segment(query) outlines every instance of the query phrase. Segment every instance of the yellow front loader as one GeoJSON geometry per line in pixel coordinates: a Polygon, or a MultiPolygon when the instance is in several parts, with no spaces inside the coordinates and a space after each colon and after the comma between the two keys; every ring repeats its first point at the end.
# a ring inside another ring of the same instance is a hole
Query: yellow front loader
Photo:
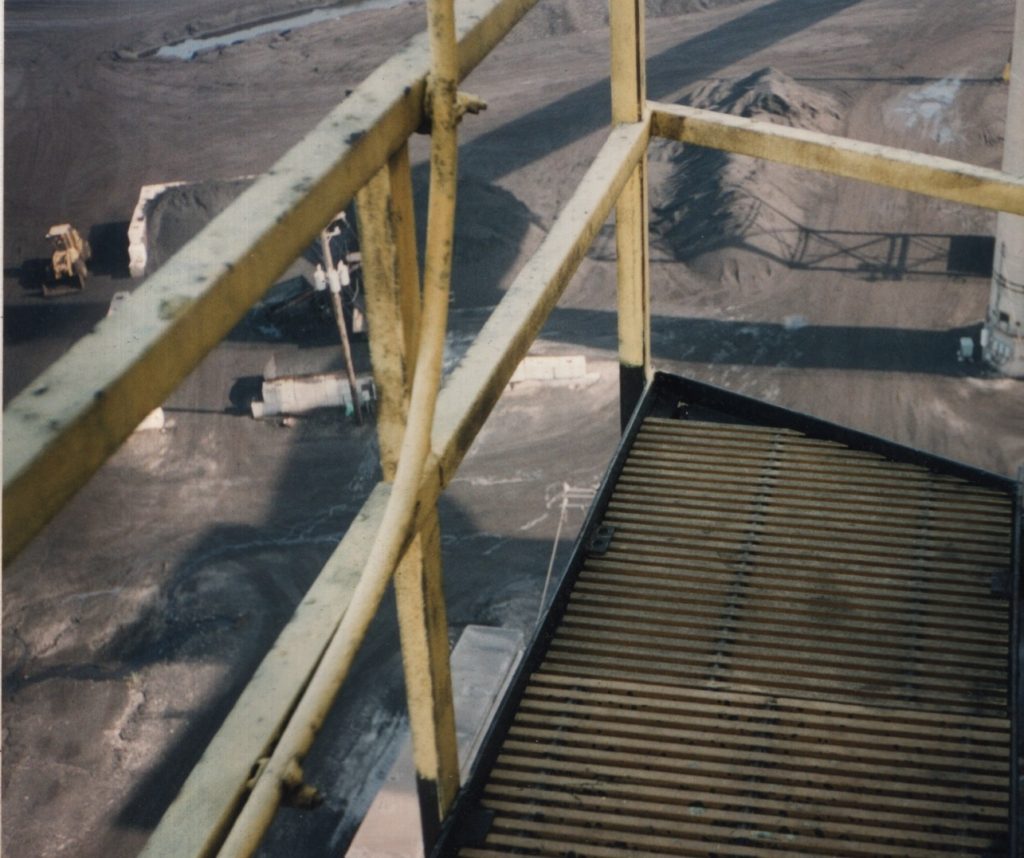
{"type": "Polygon", "coordinates": [[[51,227],[46,236],[53,248],[50,269],[42,285],[43,295],[48,297],[82,291],[88,274],[87,263],[91,257],[91,249],[88,241],[82,238],[76,229],[69,224],[61,224],[51,227]]]}

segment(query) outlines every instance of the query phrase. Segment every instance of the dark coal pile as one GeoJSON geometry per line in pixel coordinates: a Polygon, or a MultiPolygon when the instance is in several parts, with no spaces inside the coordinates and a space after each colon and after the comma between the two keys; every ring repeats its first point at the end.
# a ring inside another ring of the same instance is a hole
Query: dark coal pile
{"type": "Polygon", "coordinates": [[[229,180],[216,180],[170,187],[151,201],[147,208],[147,256],[146,275],[151,274],[186,244],[253,183],[252,178],[229,180]]]}

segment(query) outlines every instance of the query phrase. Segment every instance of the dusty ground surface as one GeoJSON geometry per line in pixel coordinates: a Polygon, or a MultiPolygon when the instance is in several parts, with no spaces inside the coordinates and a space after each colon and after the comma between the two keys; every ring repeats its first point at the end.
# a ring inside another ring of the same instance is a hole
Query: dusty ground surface
{"type": "MultiPolygon", "coordinates": [[[[288,428],[235,413],[231,397],[239,379],[260,374],[269,354],[331,347],[265,339],[245,324],[198,368],[167,403],[168,431],[134,436],[3,575],[3,852],[9,856],[133,855],[139,848],[377,477],[373,433],[326,413],[288,428]]],[[[1009,475],[1024,461],[1024,387],[955,360],[958,337],[977,331],[987,299],[988,279],[948,264],[951,240],[992,233],[992,215],[910,195],[657,145],[652,152],[654,347],[657,364],[1009,475]]],[[[408,4],[218,50],[188,63],[131,58],[176,39],[304,6],[297,0],[56,3],[14,0],[6,4],[4,232],[4,400],[8,400],[105,313],[114,290],[132,288],[121,238],[141,184],[178,179],[227,179],[265,170],[374,66],[422,26],[422,6],[408,4]],[[93,238],[97,271],[83,295],[46,302],[35,291],[46,228],[68,219],[93,238]]],[[[774,0],[681,2],[652,2],[648,44],[650,96],[709,105],[995,166],[1000,160],[1006,88],[995,81],[1008,51],[1012,23],[1006,2],[980,0],[967,12],[959,0],[774,0]]],[[[613,242],[603,234],[544,333],[543,351],[587,354],[603,382],[573,392],[526,385],[508,393],[441,505],[452,635],[468,622],[530,627],[558,518],[545,505],[552,486],[595,484],[615,441],[613,242]]],[[[607,122],[607,29],[599,0],[543,2],[467,84],[491,109],[464,124],[458,253],[451,341],[453,361],[551,222],[599,145],[607,122]]],[[[347,690],[307,771],[328,798],[316,812],[282,812],[265,854],[337,854],[385,771],[402,723],[402,693],[392,609],[386,604],[349,687],[369,674],[391,678],[347,690]]],[[[357,360],[366,367],[366,343],[356,343],[357,360]]]]}

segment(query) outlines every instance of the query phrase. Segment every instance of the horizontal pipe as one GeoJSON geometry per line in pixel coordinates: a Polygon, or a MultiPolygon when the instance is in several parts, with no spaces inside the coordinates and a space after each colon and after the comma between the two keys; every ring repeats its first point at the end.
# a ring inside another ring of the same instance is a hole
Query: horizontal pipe
{"type": "MultiPolygon", "coordinates": [[[[224,337],[335,215],[422,123],[425,81],[430,67],[426,33],[375,70],[345,101],[331,111],[311,132],[129,297],[125,313],[102,321],[10,403],[4,414],[3,560],[9,562],[155,407],[161,404],[194,367],[224,337]],[[125,332],[123,318],[131,319],[131,331],[125,332]]],[[[537,0],[461,0],[458,13],[459,75],[464,78],[537,0]]]]}
{"type": "Polygon", "coordinates": [[[652,134],[681,142],[742,154],[984,208],[1024,215],[1024,180],[999,171],[949,159],[871,143],[686,106],[647,102],[652,114],[652,134]]]}

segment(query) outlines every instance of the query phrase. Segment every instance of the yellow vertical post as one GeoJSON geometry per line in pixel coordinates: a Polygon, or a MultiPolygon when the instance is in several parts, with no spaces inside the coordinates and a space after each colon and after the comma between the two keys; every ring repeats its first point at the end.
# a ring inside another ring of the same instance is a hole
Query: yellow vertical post
{"type": "Polygon", "coordinates": [[[459,767],[449,655],[448,630],[442,576],[439,523],[435,509],[396,569],[394,581],[401,639],[401,644],[425,853],[429,854],[440,831],[440,823],[451,807],[459,788],[459,767]]]}
{"type": "MultiPolygon", "coordinates": [[[[378,433],[384,479],[393,482],[408,415],[414,359],[417,346],[420,303],[408,151],[404,146],[357,196],[371,356],[378,393],[378,433]]],[[[406,689],[412,737],[425,850],[428,854],[439,832],[440,822],[453,801],[459,786],[459,768],[449,656],[448,633],[442,578],[439,523],[435,510],[398,564],[394,579],[406,689]]]]}
{"type": "MultiPolygon", "coordinates": [[[[982,351],[985,360],[1005,376],[1024,379],[1024,248],[1024,216],[1003,211],[997,215],[995,234],[996,247],[994,257],[988,310],[981,336],[982,351]]],[[[1005,126],[1002,171],[1014,177],[1024,177],[1024,0],[1017,0],[1011,58],[1008,70],[1009,93],[1005,126]]]]}
{"type": "MultiPolygon", "coordinates": [[[[620,418],[624,428],[650,376],[650,303],[648,245],[648,215],[646,159],[642,159],[628,181],[616,205],[616,228],[620,381],[620,418]]],[[[644,0],[610,0],[611,66],[611,100],[613,124],[636,122],[642,120],[646,107],[644,28],[644,0]]]]}
{"type": "Polygon", "coordinates": [[[395,267],[397,273],[403,335],[406,350],[408,387],[411,387],[419,341],[419,333],[421,309],[420,277],[418,268],[412,178],[407,141],[389,161],[388,168],[391,192],[391,216],[395,238],[395,245],[397,257],[395,267]]]}
{"type": "Polygon", "coordinates": [[[417,342],[420,308],[420,290],[417,264],[410,166],[407,145],[403,145],[356,196],[371,360],[377,389],[377,422],[381,464],[385,481],[393,481],[406,423],[417,342]]]}

